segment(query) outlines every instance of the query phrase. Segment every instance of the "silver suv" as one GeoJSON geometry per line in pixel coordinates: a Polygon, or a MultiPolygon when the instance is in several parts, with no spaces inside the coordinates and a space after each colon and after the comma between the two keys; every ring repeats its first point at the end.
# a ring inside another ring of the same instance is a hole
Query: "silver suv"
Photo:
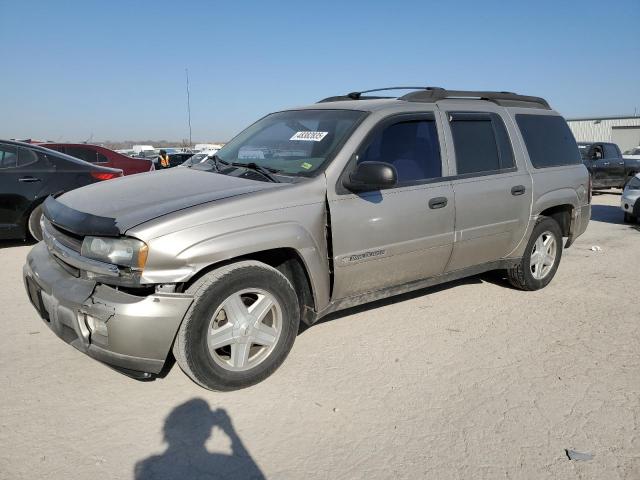
{"type": "Polygon", "coordinates": [[[590,217],[590,181],[575,141],[564,119],[541,98],[498,92],[451,91],[432,87],[417,89],[399,98],[364,95],[372,91],[328,98],[316,104],[269,114],[242,132],[207,161],[194,166],[126,177],[90,186],[45,201],[42,225],[45,239],[31,250],[23,272],[28,295],[44,321],[59,337],[90,356],[132,376],[147,378],[161,373],[171,352],[184,372],[205,389],[232,390],[255,384],[275,371],[291,349],[301,322],[311,325],[329,312],[495,269],[505,269],[512,284],[523,291],[544,288],[555,275],[563,250],[585,231],[590,217]]]}

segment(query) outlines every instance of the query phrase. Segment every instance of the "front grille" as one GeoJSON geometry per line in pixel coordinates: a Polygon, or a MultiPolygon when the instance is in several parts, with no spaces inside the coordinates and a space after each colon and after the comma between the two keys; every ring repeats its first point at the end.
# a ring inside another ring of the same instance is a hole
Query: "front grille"
{"type": "Polygon", "coordinates": [[[83,240],[83,237],[62,229],[52,224],[49,220],[45,218],[45,227],[54,239],[64,246],[80,254],[83,240]]]}

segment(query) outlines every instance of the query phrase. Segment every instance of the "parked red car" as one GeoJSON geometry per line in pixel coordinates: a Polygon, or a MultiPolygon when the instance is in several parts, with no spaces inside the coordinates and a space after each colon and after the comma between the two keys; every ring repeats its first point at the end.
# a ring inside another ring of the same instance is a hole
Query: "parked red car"
{"type": "Polygon", "coordinates": [[[130,157],[100,146],[88,144],[56,143],[40,143],[41,146],[81,159],[90,163],[112,168],[122,169],[124,175],[128,175],[156,170],[152,160],[130,157]]]}

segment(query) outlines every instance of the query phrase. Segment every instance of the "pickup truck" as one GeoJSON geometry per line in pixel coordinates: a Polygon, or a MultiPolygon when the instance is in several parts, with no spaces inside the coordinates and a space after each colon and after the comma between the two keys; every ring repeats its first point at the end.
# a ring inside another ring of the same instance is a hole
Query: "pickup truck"
{"type": "MultiPolygon", "coordinates": [[[[590,218],[590,179],[567,123],[544,99],[504,92],[453,91],[425,86],[400,97],[378,97],[356,92],[264,116],[204,161],[191,166],[126,177],[49,198],[44,204],[43,241],[32,249],[23,270],[27,294],[47,326],[63,340],[88,355],[133,376],[148,378],[160,373],[172,352],[181,369],[197,384],[212,390],[232,390],[255,384],[275,372],[292,347],[302,321],[308,325],[338,310],[495,269],[504,269],[511,284],[521,290],[541,290],[554,278],[563,252],[585,231],[590,218]]],[[[541,312],[513,312],[515,321],[525,321],[541,312]]],[[[387,335],[398,335],[394,325],[402,318],[389,318],[387,335]]],[[[357,341],[335,340],[361,349],[357,341]]]]}
{"type": "Polygon", "coordinates": [[[578,142],[578,146],[584,163],[591,175],[594,190],[595,189],[612,188],[622,188],[636,173],[640,172],[640,160],[623,158],[622,154],[618,146],[614,143],[602,142],[578,142]]]}

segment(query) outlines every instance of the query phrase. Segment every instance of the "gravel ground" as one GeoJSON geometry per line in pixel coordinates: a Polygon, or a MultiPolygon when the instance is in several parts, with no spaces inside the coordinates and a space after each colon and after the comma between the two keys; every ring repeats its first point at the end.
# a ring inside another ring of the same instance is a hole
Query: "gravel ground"
{"type": "Polygon", "coordinates": [[[543,291],[525,293],[509,288],[498,273],[487,274],[351,310],[302,332],[285,364],[267,381],[246,390],[229,393],[211,393],[192,384],[175,365],[166,378],[146,383],[131,380],[89,359],[56,338],[40,321],[22,289],[21,266],[30,247],[4,243],[0,249],[2,272],[0,358],[0,479],[248,478],[433,478],[640,479],[640,316],[637,309],[640,262],[640,228],[623,224],[616,193],[594,196],[593,218],[586,233],[564,255],[555,280],[543,291]],[[594,454],[592,461],[569,461],[565,448],[594,454]]]}

